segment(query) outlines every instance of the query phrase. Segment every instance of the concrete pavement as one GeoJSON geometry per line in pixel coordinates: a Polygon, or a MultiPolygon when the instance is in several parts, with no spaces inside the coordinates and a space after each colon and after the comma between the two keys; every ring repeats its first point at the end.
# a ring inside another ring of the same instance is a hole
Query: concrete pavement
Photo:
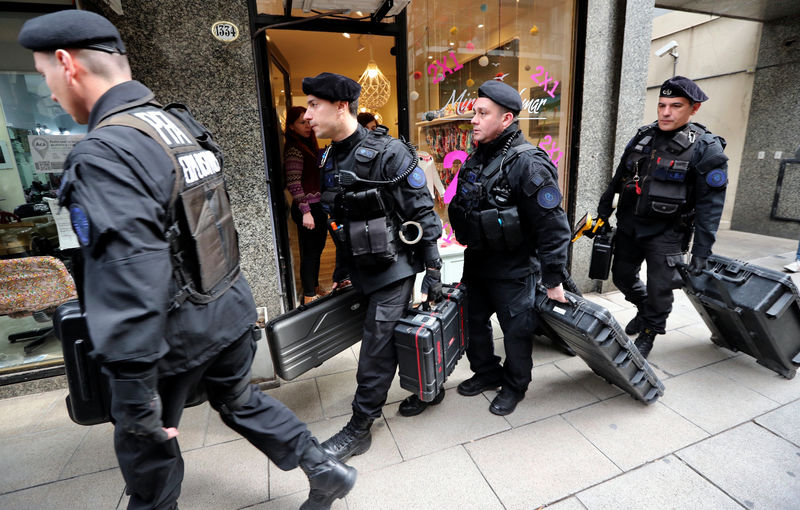
{"type": "MultiPolygon", "coordinates": [[[[570,358],[544,344],[535,346],[532,388],[513,414],[501,418],[487,412],[494,391],[473,397],[458,396],[454,387],[471,374],[464,358],[448,381],[446,400],[415,418],[398,416],[398,404],[407,394],[395,379],[383,417],[374,424],[372,449],[350,462],[359,470],[359,480],[349,496],[333,505],[335,509],[534,509],[543,506],[559,510],[621,508],[798,509],[800,500],[800,377],[788,381],[745,357],[717,347],[708,341],[708,330],[683,293],[676,290],[676,306],[669,320],[667,335],[658,337],[650,361],[667,388],[664,396],[651,406],[643,405],[593,374],[579,358],[570,358]]],[[[69,421],[63,401],[67,391],[61,390],[0,400],[0,509],[125,509],[124,484],[113,454],[111,425],[81,427],[69,421]]],[[[297,509],[307,495],[307,483],[302,471],[282,472],[224,424],[207,404],[186,410],[179,437],[187,469],[180,503],[181,509],[297,509]]],[[[268,392],[290,406],[318,437],[324,440],[347,423],[354,388],[358,349],[351,349],[301,377],[268,392]]],[[[714,252],[778,269],[793,258],[797,242],[737,232],[722,231],[714,252]]],[[[636,313],[617,291],[588,297],[606,306],[623,325],[636,313]]],[[[502,354],[501,332],[496,326],[497,350],[502,354]]]]}

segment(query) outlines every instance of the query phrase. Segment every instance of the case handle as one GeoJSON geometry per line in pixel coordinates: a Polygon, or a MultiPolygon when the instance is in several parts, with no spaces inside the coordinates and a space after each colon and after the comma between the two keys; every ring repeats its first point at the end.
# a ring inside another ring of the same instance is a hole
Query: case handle
{"type": "Polygon", "coordinates": [[[782,315],[795,300],[795,295],[791,292],[785,292],[766,312],[767,317],[772,320],[776,319],[782,315]]]}

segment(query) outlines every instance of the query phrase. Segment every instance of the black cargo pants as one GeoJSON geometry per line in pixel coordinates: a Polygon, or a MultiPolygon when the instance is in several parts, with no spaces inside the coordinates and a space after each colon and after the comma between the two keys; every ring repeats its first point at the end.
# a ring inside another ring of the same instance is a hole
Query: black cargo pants
{"type": "Polygon", "coordinates": [[[353,409],[374,419],[379,418],[398,365],[398,360],[394,337],[394,329],[397,322],[403,315],[410,302],[415,277],[408,277],[380,289],[370,294],[363,334],[356,377],[358,385],[352,405],[353,409]]]}
{"type": "Polygon", "coordinates": [[[475,277],[465,277],[464,282],[467,286],[470,340],[466,352],[473,373],[502,380],[503,387],[520,395],[524,395],[531,381],[532,361],[532,338],[536,325],[537,318],[535,310],[535,283],[533,274],[516,279],[500,280],[475,277]],[[495,312],[503,332],[506,358],[501,367],[499,357],[494,354],[493,332],[490,317],[495,312]]]}
{"type": "Polygon", "coordinates": [[[659,334],[664,334],[667,320],[674,300],[673,289],[680,288],[681,280],[675,266],[683,261],[682,246],[684,234],[668,228],[664,233],[645,238],[636,238],[622,232],[617,232],[612,267],[612,276],[614,284],[622,291],[626,299],[637,306],[643,324],[659,334]],[[642,261],[647,261],[647,284],[643,283],[639,277],[642,261]]]}
{"type": "MultiPolygon", "coordinates": [[[[280,402],[250,385],[250,370],[256,346],[252,330],[248,330],[245,334],[211,360],[187,372],[159,380],[159,392],[163,405],[162,420],[165,427],[178,427],[184,406],[197,384],[202,383],[206,389],[210,403],[220,411],[220,415],[225,424],[240,434],[261,451],[281,469],[289,470],[298,466],[300,455],[311,437],[306,425],[297,418],[293,412],[280,402]],[[235,404],[230,402],[240,397],[235,404]]],[[[128,509],[172,509],[177,502],[184,473],[184,465],[177,437],[161,444],[142,439],[115,428],[115,447],[119,464],[130,495],[128,509]]]]}

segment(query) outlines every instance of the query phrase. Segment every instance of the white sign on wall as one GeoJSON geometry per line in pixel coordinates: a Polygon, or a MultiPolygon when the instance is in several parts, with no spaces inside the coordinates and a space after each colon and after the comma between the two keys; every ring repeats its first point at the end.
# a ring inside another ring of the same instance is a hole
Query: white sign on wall
{"type": "Polygon", "coordinates": [[[85,135],[28,135],[28,140],[34,165],[34,172],[42,174],[51,173],[61,173],[67,156],[74,146],[85,135]]]}
{"type": "Polygon", "coordinates": [[[234,23],[226,21],[218,21],[212,25],[211,31],[213,36],[217,39],[224,42],[234,42],[239,36],[239,29],[234,23]]]}

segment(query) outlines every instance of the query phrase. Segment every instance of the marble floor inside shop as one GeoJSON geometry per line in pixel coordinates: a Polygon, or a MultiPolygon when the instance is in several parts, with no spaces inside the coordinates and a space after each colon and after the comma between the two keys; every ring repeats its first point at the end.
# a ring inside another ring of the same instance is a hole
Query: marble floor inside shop
{"type": "MultiPolygon", "coordinates": [[[[454,387],[472,374],[464,357],[446,383],[446,399],[417,417],[405,418],[397,414],[399,402],[408,395],[395,378],[382,418],[374,422],[372,449],[349,462],[360,471],[356,487],[333,509],[591,509],[798,509],[800,500],[800,377],[788,380],[757,364],[752,358],[717,347],[709,341],[709,331],[683,292],[678,290],[666,335],[658,337],[649,361],[666,388],[663,396],[650,406],[642,404],[595,375],[581,359],[567,356],[543,342],[534,346],[533,384],[515,412],[502,418],[487,411],[495,391],[472,397],[459,396],[454,387]]],[[[124,483],[113,454],[111,425],[81,427],[70,422],[63,401],[66,389],[0,400],[0,509],[125,509],[124,483]]],[[[281,472],[251,445],[223,425],[216,413],[205,404],[185,410],[179,437],[187,468],[179,505],[183,509],[296,509],[305,500],[308,485],[302,471],[281,472]]],[[[357,345],[310,372],[267,392],[287,404],[324,441],[349,420],[358,354],[357,345]]],[[[722,236],[715,252],[737,257],[777,269],[792,260],[797,241],[748,235],[722,236]],[[771,246],[775,254],[764,255],[764,246],[771,246]]],[[[618,291],[586,296],[609,309],[623,326],[636,312],[618,291]]],[[[501,332],[495,323],[496,349],[503,356],[501,332]]]]}

